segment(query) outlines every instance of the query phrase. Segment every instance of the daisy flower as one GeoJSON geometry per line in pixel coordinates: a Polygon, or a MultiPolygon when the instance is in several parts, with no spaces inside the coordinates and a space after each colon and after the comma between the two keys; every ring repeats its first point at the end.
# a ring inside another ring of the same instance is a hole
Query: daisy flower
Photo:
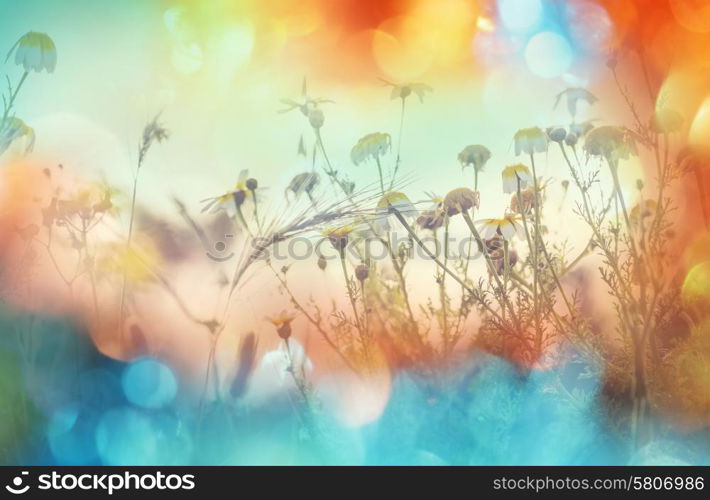
{"type": "Polygon", "coordinates": [[[387,86],[391,86],[392,90],[390,95],[391,99],[400,98],[404,100],[413,93],[417,95],[420,101],[422,103],[424,97],[427,92],[431,92],[434,90],[429,85],[422,83],[416,83],[412,82],[403,84],[396,84],[383,79],[381,79],[387,86]]]}
{"type": "Polygon", "coordinates": [[[53,72],[56,66],[57,58],[57,54],[55,45],[53,41],[47,34],[38,32],[30,31],[21,37],[9,52],[7,58],[15,51],[15,64],[23,67],[26,72],[32,71],[39,72],[45,70],[49,73],[53,72]]]}
{"type": "Polygon", "coordinates": [[[538,127],[533,127],[529,128],[521,129],[514,135],[515,153],[518,156],[521,152],[530,155],[534,154],[536,152],[543,152],[547,151],[548,143],[547,135],[538,127]]]}
{"type": "Polygon", "coordinates": [[[473,208],[479,208],[480,202],[480,198],[479,193],[468,188],[462,187],[450,191],[446,196],[442,204],[444,212],[449,216],[452,216],[469,210],[473,208]]]}
{"type": "Polygon", "coordinates": [[[305,116],[309,118],[311,113],[318,108],[319,105],[325,103],[333,103],[334,101],[326,99],[309,97],[307,91],[307,80],[304,78],[302,86],[301,97],[300,101],[289,99],[281,99],[281,103],[287,106],[286,108],[279,111],[279,113],[286,113],[291,111],[297,109],[305,116]]]}
{"type": "Polygon", "coordinates": [[[623,127],[613,126],[602,126],[592,130],[587,134],[584,146],[585,152],[591,156],[603,156],[610,162],[614,163],[620,159],[628,159],[630,155],[637,154],[635,141],[631,133],[623,127]]]}
{"type": "Polygon", "coordinates": [[[494,239],[497,234],[507,240],[511,239],[514,235],[519,235],[522,229],[521,220],[520,216],[514,215],[509,215],[502,218],[494,218],[482,219],[475,222],[476,227],[481,233],[483,239],[488,240],[494,239]]]}
{"type": "Polygon", "coordinates": [[[557,107],[563,97],[566,99],[568,110],[572,117],[576,116],[577,108],[577,103],[581,100],[586,102],[591,105],[598,101],[597,97],[587,90],[583,88],[567,88],[555,96],[555,102],[553,106],[553,109],[557,107]]]}
{"type": "Polygon", "coordinates": [[[229,217],[234,217],[251,193],[247,186],[248,170],[241,170],[238,180],[233,189],[219,196],[202,200],[201,203],[205,203],[201,213],[209,211],[212,215],[223,209],[229,217]]]}
{"type": "Polygon", "coordinates": [[[291,192],[298,198],[302,193],[306,193],[310,197],[312,196],[313,192],[320,182],[320,178],[318,172],[306,172],[295,175],[292,179],[286,189],[286,193],[291,192]]]}
{"type": "Polygon", "coordinates": [[[370,158],[379,162],[379,158],[389,151],[391,147],[391,134],[375,132],[361,137],[351,151],[351,159],[354,164],[358,165],[370,158]]]}
{"type": "Polygon", "coordinates": [[[491,157],[491,153],[484,145],[467,145],[458,155],[458,160],[461,164],[463,169],[464,168],[472,165],[476,172],[482,171],[486,163],[491,157]]]}
{"type": "Polygon", "coordinates": [[[502,170],[503,192],[507,194],[517,192],[519,182],[520,185],[520,190],[524,189],[533,184],[533,180],[532,175],[528,167],[522,164],[514,164],[506,167],[502,170]]]}
{"type": "Polygon", "coordinates": [[[389,221],[392,208],[396,209],[403,217],[412,219],[418,217],[418,211],[406,195],[400,192],[390,191],[380,198],[376,207],[376,216],[374,220],[374,227],[377,232],[387,231],[391,229],[389,221]]]}
{"type": "Polygon", "coordinates": [[[25,155],[33,150],[35,142],[35,132],[33,128],[28,126],[25,122],[18,118],[12,117],[7,120],[7,123],[0,132],[0,154],[4,153],[15,141],[24,140],[24,149],[25,155]]]}
{"type": "Polygon", "coordinates": [[[350,225],[328,229],[322,232],[326,236],[335,249],[342,253],[349,243],[350,234],[355,230],[355,226],[350,225]]]}

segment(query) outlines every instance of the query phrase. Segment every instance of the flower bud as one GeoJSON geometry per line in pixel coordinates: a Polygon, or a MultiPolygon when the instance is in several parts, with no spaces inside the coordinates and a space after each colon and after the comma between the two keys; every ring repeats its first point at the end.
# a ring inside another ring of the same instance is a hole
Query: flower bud
{"type": "Polygon", "coordinates": [[[569,133],[565,138],[565,143],[567,146],[574,147],[576,144],[578,140],[578,136],[577,135],[573,133],[569,133]]]}
{"type": "Polygon", "coordinates": [[[291,327],[290,322],[285,322],[277,328],[277,332],[280,338],[284,339],[282,340],[287,340],[291,335],[292,331],[291,327]]]}
{"type": "Polygon", "coordinates": [[[355,274],[357,279],[362,282],[368,278],[369,274],[369,270],[368,266],[364,264],[359,264],[355,269],[355,274]]]}
{"type": "Polygon", "coordinates": [[[239,207],[244,203],[246,196],[246,192],[243,190],[240,190],[233,192],[233,198],[236,206],[239,207]]]}
{"type": "Polygon", "coordinates": [[[322,270],[325,270],[327,266],[327,261],[323,255],[319,256],[317,263],[318,267],[322,270]]]}
{"type": "Polygon", "coordinates": [[[324,115],[321,110],[316,108],[309,112],[308,116],[309,122],[314,129],[320,129],[324,123],[324,115]]]}
{"type": "Polygon", "coordinates": [[[246,180],[246,187],[251,191],[255,191],[258,187],[258,181],[254,178],[250,178],[246,180]]]}
{"type": "Polygon", "coordinates": [[[564,128],[554,128],[548,132],[548,135],[551,140],[557,142],[561,142],[566,139],[567,134],[564,128]]]}

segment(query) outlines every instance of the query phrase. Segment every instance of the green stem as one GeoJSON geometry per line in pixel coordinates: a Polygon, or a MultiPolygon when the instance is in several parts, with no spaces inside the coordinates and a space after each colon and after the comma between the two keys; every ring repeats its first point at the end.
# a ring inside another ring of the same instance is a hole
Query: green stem
{"type": "Polygon", "coordinates": [[[392,190],[394,185],[396,175],[398,172],[401,157],[400,156],[402,140],[403,132],[403,128],[405,112],[405,99],[403,96],[401,99],[401,109],[399,130],[398,139],[397,153],[394,171],[391,180],[389,189],[392,190]]]}
{"type": "Polygon", "coordinates": [[[378,170],[379,178],[382,194],[384,197],[385,192],[383,176],[383,173],[379,156],[376,155],[375,158],[378,170]]]}
{"type": "Polygon", "coordinates": [[[362,326],[357,309],[347,270],[345,255],[345,251],[343,248],[340,252],[340,258],[341,266],[349,299],[353,312],[357,329],[360,337],[361,343],[363,347],[363,351],[367,356],[367,345],[362,326]]]}
{"type": "Polygon", "coordinates": [[[0,121],[0,130],[4,130],[6,123],[13,106],[18,94],[26,79],[30,72],[25,71],[22,76],[15,89],[12,93],[8,102],[6,103],[5,108],[3,115],[2,121],[0,121]]]}

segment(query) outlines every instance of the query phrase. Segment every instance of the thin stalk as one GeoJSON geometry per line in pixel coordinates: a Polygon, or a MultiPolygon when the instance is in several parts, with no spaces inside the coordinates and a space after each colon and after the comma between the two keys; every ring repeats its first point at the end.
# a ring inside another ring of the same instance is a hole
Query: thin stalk
{"type": "Polygon", "coordinates": [[[406,101],[404,97],[401,97],[401,106],[400,121],[398,139],[397,153],[395,165],[389,189],[392,190],[394,185],[395,180],[400,164],[401,157],[400,156],[401,148],[403,133],[403,129],[405,113],[405,105],[406,101]]]}
{"type": "Polygon", "coordinates": [[[378,154],[377,156],[376,154],[375,159],[377,165],[379,178],[381,189],[382,194],[384,197],[385,192],[383,174],[383,172],[380,160],[378,154]]]}
{"type": "Polygon", "coordinates": [[[5,106],[2,121],[0,121],[0,131],[4,129],[7,120],[10,114],[12,108],[21,88],[29,75],[29,71],[25,71],[22,76],[15,89],[11,94],[9,99],[5,106]]]}
{"type": "Polygon", "coordinates": [[[462,215],[466,223],[477,242],[480,245],[490,273],[491,273],[500,291],[502,302],[508,309],[511,317],[519,332],[522,332],[521,324],[507,295],[507,291],[503,287],[503,285],[493,264],[488,251],[483,240],[466,210],[462,211],[462,215]]]}
{"type": "MultiPolygon", "coordinates": [[[[125,249],[126,253],[130,252],[133,234],[136,201],[139,176],[142,161],[139,159],[138,167],[135,174],[132,192],[131,207],[130,209],[128,234],[125,249]]],[[[125,309],[125,302],[127,283],[127,271],[124,266],[122,278],[122,282],[120,299],[119,316],[118,326],[120,330],[120,336],[123,341],[124,334],[122,326],[125,309]]]]}
{"type": "Polygon", "coordinates": [[[343,274],[348,295],[353,312],[357,329],[360,337],[364,352],[367,358],[367,350],[368,350],[362,326],[355,301],[347,270],[346,264],[345,253],[344,249],[340,249],[340,261],[343,274]]]}

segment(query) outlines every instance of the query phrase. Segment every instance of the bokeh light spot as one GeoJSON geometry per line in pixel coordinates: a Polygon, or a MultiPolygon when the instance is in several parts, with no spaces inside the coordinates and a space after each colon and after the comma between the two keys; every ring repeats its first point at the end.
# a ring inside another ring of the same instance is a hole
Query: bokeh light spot
{"type": "Polygon", "coordinates": [[[177,382],[175,376],[169,368],[158,361],[148,358],[144,358],[134,362],[125,369],[122,379],[122,387],[127,399],[132,403],[140,407],[152,409],[163,407],[173,400],[177,392],[177,382]]]}
{"type": "Polygon", "coordinates": [[[514,32],[525,32],[530,31],[536,27],[540,22],[542,15],[542,5],[540,0],[498,0],[498,11],[502,22],[507,29],[514,32]]]}
{"type": "Polygon", "coordinates": [[[572,48],[569,43],[565,38],[558,34],[549,31],[539,33],[532,37],[528,43],[525,50],[525,58],[527,65],[531,72],[538,76],[545,78],[554,78],[560,76],[566,72],[572,64],[573,56],[572,48]]]}
{"type": "Polygon", "coordinates": [[[108,411],[102,416],[96,429],[95,437],[97,449],[103,465],[148,465],[155,464],[158,450],[157,441],[158,433],[147,416],[134,409],[128,408],[115,408],[108,411]]]}
{"type": "Polygon", "coordinates": [[[686,276],[682,288],[682,299],[686,306],[700,314],[707,313],[710,309],[710,261],[706,261],[692,267],[686,276]]]}

